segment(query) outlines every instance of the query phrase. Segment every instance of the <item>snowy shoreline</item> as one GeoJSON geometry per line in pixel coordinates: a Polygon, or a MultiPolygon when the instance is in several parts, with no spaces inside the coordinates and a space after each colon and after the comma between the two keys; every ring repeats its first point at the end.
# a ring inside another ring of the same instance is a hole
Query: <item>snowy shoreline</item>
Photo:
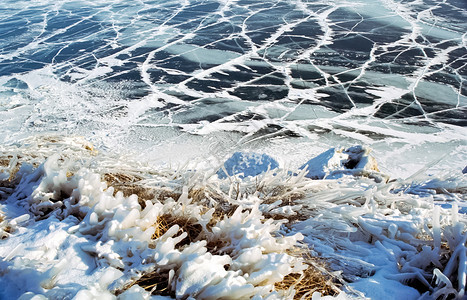
{"type": "Polygon", "coordinates": [[[430,177],[409,182],[395,179],[379,181],[371,178],[344,173],[333,179],[308,179],[306,169],[292,174],[289,170],[275,169],[242,179],[237,174],[220,180],[215,170],[155,170],[97,152],[89,143],[79,139],[65,139],[51,142],[49,146],[29,145],[29,154],[3,146],[0,183],[2,220],[0,224],[3,238],[0,242],[1,298],[42,299],[61,299],[65,298],[90,299],[98,297],[126,299],[150,299],[151,295],[136,283],[150,273],[159,274],[159,288],[156,284],[153,299],[172,298],[217,299],[221,298],[292,299],[295,293],[293,284],[285,291],[279,283],[292,274],[303,274],[310,266],[306,256],[323,259],[334,290],[342,298],[400,299],[435,298],[451,295],[462,299],[465,291],[466,235],[465,230],[467,181],[463,173],[445,177],[430,177]]]}

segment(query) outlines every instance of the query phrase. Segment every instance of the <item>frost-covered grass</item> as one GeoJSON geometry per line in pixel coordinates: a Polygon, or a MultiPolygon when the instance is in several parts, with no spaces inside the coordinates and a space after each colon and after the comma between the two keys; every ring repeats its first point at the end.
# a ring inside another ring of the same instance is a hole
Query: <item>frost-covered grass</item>
{"type": "Polygon", "coordinates": [[[465,293],[466,265],[465,199],[467,184],[464,174],[450,175],[407,181],[379,176],[377,171],[365,172],[338,169],[340,163],[332,164],[333,179],[309,179],[309,169],[295,170],[274,169],[254,177],[228,176],[222,179],[217,176],[217,169],[195,168],[159,169],[107,154],[99,154],[87,142],[77,139],[57,139],[50,141],[41,140],[1,149],[0,208],[1,247],[0,280],[2,297],[29,299],[33,297],[90,299],[101,298],[137,299],[162,298],[226,299],[265,298],[270,299],[317,298],[327,295],[342,298],[359,298],[388,299],[402,297],[406,299],[463,297],[465,293]]]}

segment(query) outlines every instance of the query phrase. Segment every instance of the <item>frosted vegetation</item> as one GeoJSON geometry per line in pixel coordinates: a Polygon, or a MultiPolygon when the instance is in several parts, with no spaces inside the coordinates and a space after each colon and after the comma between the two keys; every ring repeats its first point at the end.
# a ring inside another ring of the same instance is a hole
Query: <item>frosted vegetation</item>
{"type": "Polygon", "coordinates": [[[274,158],[258,154],[236,154],[218,169],[192,168],[155,168],[125,159],[113,157],[111,153],[99,153],[86,141],[76,138],[38,138],[25,141],[19,146],[2,146],[0,165],[0,237],[0,267],[1,297],[28,299],[60,299],[73,297],[77,299],[240,299],[347,298],[383,298],[390,294],[409,298],[444,299],[461,298],[465,295],[466,267],[465,197],[467,189],[466,175],[444,176],[404,180],[392,178],[378,171],[376,161],[368,148],[357,146],[346,149],[332,149],[309,160],[302,168],[291,170],[270,163],[274,158]],[[242,172],[229,172],[236,166],[242,166],[242,172]],[[244,176],[254,168],[256,176],[244,176]]]}

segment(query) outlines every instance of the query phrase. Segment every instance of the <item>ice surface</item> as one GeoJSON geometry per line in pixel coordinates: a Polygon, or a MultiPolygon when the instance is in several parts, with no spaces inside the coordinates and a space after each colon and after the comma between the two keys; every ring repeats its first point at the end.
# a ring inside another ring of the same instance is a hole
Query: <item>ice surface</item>
{"type": "MultiPolygon", "coordinates": [[[[319,150],[363,142],[386,150],[386,142],[401,147],[398,143],[421,153],[420,142],[427,143],[440,136],[453,148],[464,142],[465,130],[448,124],[465,125],[465,35],[464,8],[458,3],[433,4],[429,2],[371,1],[360,0],[356,2],[280,2],[257,4],[253,3],[209,1],[205,3],[176,2],[125,3],[110,1],[92,6],[85,2],[72,5],[66,2],[15,3],[5,2],[2,19],[5,37],[2,41],[0,80],[2,94],[1,125],[9,132],[0,138],[11,142],[32,132],[60,131],[85,135],[97,145],[104,144],[108,147],[147,149],[160,154],[170,143],[176,143],[181,131],[214,136],[218,132],[242,132],[248,135],[235,148],[247,147],[244,142],[257,141],[251,150],[258,152],[258,147],[268,148],[269,140],[286,136],[321,137],[328,141],[319,150]],[[431,128],[434,134],[414,138],[407,133],[415,129],[416,134],[431,128]],[[176,137],[160,131],[166,127],[172,128],[176,137]],[[27,19],[22,31],[15,26],[27,19]]],[[[191,153],[199,156],[204,146],[191,153]]],[[[220,156],[244,149],[231,149],[220,156]]],[[[420,158],[418,165],[422,166],[426,158],[420,158]]],[[[189,154],[183,153],[183,159],[190,159],[189,154]]]]}

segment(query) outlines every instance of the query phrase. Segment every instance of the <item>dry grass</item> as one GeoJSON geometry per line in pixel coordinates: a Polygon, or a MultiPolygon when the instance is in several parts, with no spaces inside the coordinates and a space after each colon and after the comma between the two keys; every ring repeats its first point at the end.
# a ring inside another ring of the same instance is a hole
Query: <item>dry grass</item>
{"type": "Polygon", "coordinates": [[[8,156],[4,156],[0,157],[0,167],[7,168],[11,168],[10,171],[9,169],[10,176],[8,180],[10,182],[14,180],[18,171],[20,170],[21,165],[18,161],[16,164],[12,169],[11,166],[10,166],[13,156],[9,155],[8,156]]]}
{"type": "Polygon", "coordinates": [[[190,190],[189,189],[188,197],[195,203],[199,203],[206,199],[207,191],[204,187],[200,188],[194,188],[190,190]]]}
{"type": "Polygon", "coordinates": [[[11,182],[13,182],[16,178],[16,176],[19,170],[20,170],[21,164],[19,163],[17,163],[16,166],[13,167],[11,171],[10,169],[10,176],[8,180],[11,182]]]}
{"type": "Polygon", "coordinates": [[[158,216],[157,218],[157,222],[152,226],[155,227],[155,231],[153,235],[152,234],[152,239],[157,239],[164,235],[168,230],[170,228],[167,222],[162,216],[158,216]]]}
{"type": "Polygon", "coordinates": [[[143,178],[139,176],[131,174],[115,173],[105,173],[103,176],[105,181],[111,185],[118,184],[122,184],[134,183],[139,181],[143,178]]]}
{"type": "Polygon", "coordinates": [[[3,228],[3,231],[7,233],[12,233],[13,231],[12,227],[10,226],[5,226],[7,227],[3,228]]]}
{"type": "MultiPolygon", "coordinates": [[[[115,189],[115,193],[121,191],[125,197],[127,197],[133,194],[137,195],[139,202],[144,210],[145,204],[145,200],[157,200],[163,203],[169,198],[177,201],[180,197],[182,193],[171,190],[162,188],[155,188],[144,186],[139,183],[143,178],[137,175],[120,173],[104,173],[103,178],[107,184],[115,189]]],[[[156,230],[152,238],[157,239],[163,235],[174,225],[178,225],[182,231],[188,234],[187,238],[182,241],[179,245],[185,245],[195,240],[201,232],[202,228],[200,224],[197,224],[195,218],[184,217],[180,217],[168,214],[163,215],[158,217],[157,222],[153,225],[156,230]]],[[[192,198],[194,202],[201,202],[205,197],[205,189],[203,188],[189,190],[188,198],[192,198]]]]}
{"type": "MultiPolygon", "coordinates": [[[[293,273],[285,276],[283,280],[275,284],[276,290],[283,291],[288,291],[292,288],[295,290],[294,299],[311,299],[314,292],[318,292],[322,295],[337,295],[341,290],[338,278],[327,270],[327,266],[324,260],[315,257],[311,257],[308,252],[303,254],[306,258],[306,263],[309,267],[301,273],[293,273]]],[[[303,249],[297,253],[291,253],[296,256],[299,253],[303,253],[303,249]]]]}
{"type": "MultiPolygon", "coordinates": [[[[179,217],[168,214],[164,214],[157,218],[157,222],[153,225],[156,230],[152,237],[153,239],[157,239],[163,236],[172,226],[176,225],[180,226],[180,230],[187,233],[187,237],[177,244],[177,247],[181,248],[193,242],[198,238],[202,231],[202,226],[195,221],[197,220],[184,217],[179,217]]],[[[137,284],[147,291],[154,295],[169,296],[173,298],[175,297],[175,293],[169,288],[169,274],[167,270],[163,271],[159,269],[145,274],[133,283],[124,289],[129,289],[132,285],[137,284]]]]}
{"type": "Polygon", "coordinates": [[[156,192],[152,189],[148,188],[138,185],[133,185],[129,184],[131,185],[114,185],[115,191],[120,191],[124,194],[123,195],[127,197],[133,194],[137,195],[139,200],[139,202],[144,209],[145,206],[144,201],[149,200],[151,200],[155,198],[156,192]]]}
{"type": "Polygon", "coordinates": [[[3,211],[0,210],[0,225],[5,219],[5,217],[3,211]]]}
{"type": "MultiPolygon", "coordinates": [[[[147,291],[153,295],[168,296],[175,298],[175,293],[170,289],[169,284],[169,275],[168,271],[155,270],[155,271],[148,273],[144,275],[133,284],[137,284],[147,291]]],[[[130,288],[131,286],[127,287],[130,288]]]]}
{"type": "Polygon", "coordinates": [[[122,191],[123,192],[125,196],[128,196],[132,194],[127,194],[130,192],[131,188],[133,188],[136,182],[140,181],[142,178],[138,176],[120,173],[105,173],[103,176],[104,181],[106,182],[108,186],[110,186],[114,187],[116,192],[118,191],[122,191]]]}
{"type": "Polygon", "coordinates": [[[0,167],[8,167],[10,162],[10,158],[2,157],[0,157],[0,167]]]}
{"type": "Polygon", "coordinates": [[[153,225],[156,230],[152,237],[154,239],[159,238],[165,234],[172,226],[177,225],[180,227],[180,230],[187,233],[187,237],[182,241],[179,246],[185,245],[190,243],[196,241],[202,230],[202,226],[195,221],[197,220],[184,217],[179,217],[167,214],[158,216],[156,224],[153,225]]]}
{"type": "Polygon", "coordinates": [[[182,193],[178,192],[172,190],[161,188],[157,189],[153,189],[154,193],[154,198],[163,203],[168,199],[178,200],[180,198],[181,194],[182,193]]]}
{"type": "MultiPolygon", "coordinates": [[[[132,174],[114,173],[104,173],[103,178],[108,186],[112,186],[116,192],[121,191],[125,197],[127,197],[133,194],[137,195],[141,205],[144,209],[145,205],[144,200],[157,200],[163,203],[170,198],[176,201],[180,198],[181,192],[176,191],[169,189],[163,188],[149,187],[142,184],[141,182],[143,178],[137,175],[132,174]]],[[[201,202],[206,196],[206,192],[204,188],[198,188],[189,190],[188,197],[192,199],[196,203],[201,202]]]]}
{"type": "MultiPolygon", "coordinates": [[[[18,163],[17,162],[16,166],[9,170],[10,175],[8,179],[2,180],[0,180],[0,200],[6,199],[13,191],[16,186],[18,183],[19,179],[17,178],[17,174],[22,164],[18,163]]],[[[12,156],[7,156],[9,157],[0,157],[0,167],[4,167],[6,168],[10,167],[10,164],[12,156]]]]}
{"type": "Polygon", "coordinates": [[[145,205],[145,200],[153,200],[156,196],[156,190],[152,189],[143,186],[137,183],[143,179],[140,176],[131,174],[115,173],[106,173],[103,175],[103,179],[107,184],[109,186],[113,186],[115,195],[118,191],[122,192],[125,197],[127,197],[133,194],[137,195],[140,204],[144,209],[145,205]]]}
{"type": "MultiPolygon", "coordinates": [[[[275,284],[275,288],[278,292],[282,291],[287,295],[293,288],[294,292],[294,299],[311,299],[314,292],[318,292],[322,295],[337,295],[340,291],[338,280],[336,277],[326,270],[326,265],[323,260],[316,258],[308,258],[307,260],[308,268],[300,273],[295,273],[285,276],[283,280],[275,284]]],[[[171,291],[169,284],[169,272],[158,269],[144,275],[133,283],[132,285],[137,284],[154,295],[170,296],[174,297],[174,291],[171,291]]],[[[131,285],[125,288],[126,289],[131,287],[131,285]]]]}

